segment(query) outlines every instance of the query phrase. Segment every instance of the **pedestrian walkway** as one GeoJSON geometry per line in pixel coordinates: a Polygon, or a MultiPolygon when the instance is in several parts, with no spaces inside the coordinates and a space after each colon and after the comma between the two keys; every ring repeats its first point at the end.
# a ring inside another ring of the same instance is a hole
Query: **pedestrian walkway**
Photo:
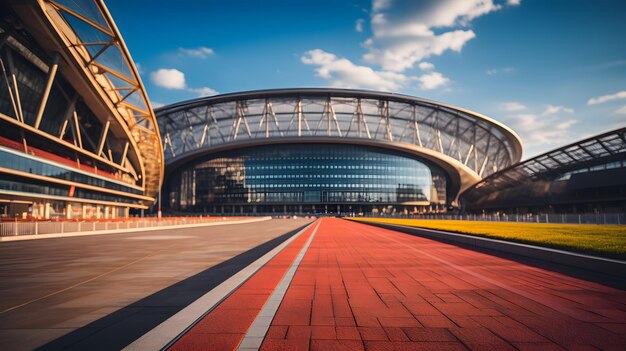
{"type": "Polygon", "coordinates": [[[626,350],[626,292],[509,260],[410,235],[339,219],[323,219],[309,229],[223,302],[195,325],[172,346],[172,350],[223,350],[248,349],[242,342],[258,332],[258,325],[265,320],[270,325],[260,345],[261,350],[540,350],[585,349],[626,350]],[[301,251],[306,251],[275,314],[271,316],[260,315],[264,305],[271,304],[278,284],[301,251]],[[306,244],[313,234],[310,246],[306,249],[306,244]]]}

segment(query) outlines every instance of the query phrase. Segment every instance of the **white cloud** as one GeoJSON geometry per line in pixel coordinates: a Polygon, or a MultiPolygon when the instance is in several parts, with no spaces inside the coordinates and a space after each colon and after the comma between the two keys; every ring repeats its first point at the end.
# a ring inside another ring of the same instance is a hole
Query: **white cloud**
{"type": "Polygon", "coordinates": [[[459,52],[468,41],[476,37],[475,31],[463,29],[445,30],[447,28],[468,26],[473,19],[502,8],[491,0],[422,0],[418,1],[410,0],[398,0],[394,1],[382,0],[373,0],[371,21],[373,36],[364,43],[369,52],[362,57],[366,62],[379,65],[385,70],[400,72],[413,67],[415,63],[434,55],[440,55],[449,50],[459,52]]]}
{"type": "Polygon", "coordinates": [[[626,105],[623,106],[613,112],[614,115],[622,115],[626,116],[626,105]]]}
{"type": "Polygon", "coordinates": [[[543,115],[551,115],[563,112],[564,113],[574,113],[574,109],[563,106],[560,106],[548,105],[543,113],[543,115]]]}
{"type": "Polygon", "coordinates": [[[505,111],[512,112],[513,112],[525,110],[528,108],[526,106],[520,103],[516,102],[505,102],[500,105],[501,109],[505,111]]]}
{"type": "Polygon", "coordinates": [[[304,64],[317,66],[315,71],[318,76],[329,81],[331,86],[345,88],[357,88],[372,89],[390,91],[396,90],[401,87],[416,79],[396,72],[384,71],[377,71],[369,67],[356,65],[346,58],[341,58],[331,53],[326,52],[320,49],[315,49],[306,52],[300,59],[304,64]]]}
{"type": "Polygon", "coordinates": [[[220,94],[215,90],[209,87],[193,88],[187,86],[184,73],[176,69],[160,69],[150,74],[151,79],[155,85],[168,89],[179,90],[183,90],[197,94],[199,97],[206,96],[210,96],[220,94]]]}
{"type": "Polygon", "coordinates": [[[521,4],[521,0],[507,0],[507,5],[512,6],[519,6],[521,4]]]}
{"type": "Polygon", "coordinates": [[[219,93],[219,92],[211,88],[207,87],[203,87],[201,88],[191,88],[187,90],[194,92],[199,96],[197,97],[211,96],[220,94],[219,93]]]}
{"type": "Polygon", "coordinates": [[[164,106],[165,106],[165,104],[155,101],[150,101],[150,103],[153,109],[154,108],[158,108],[164,106]]]}
{"type": "Polygon", "coordinates": [[[358,32],[363,32],[364,19],[357,19],[357,20],[355,24],[355,31],[358,32]]]}
{"type": "Polygon", "coordinates": [[[186,86],[185,77],[184,73],[176,69],[160,69],[151,73],[150,77],[153,83],[158,86],[168,89],[184,89],[186,86]]]}
{"type": "Polygon", "coordinates": [[[422,70],[426,71],[433,70],[435,66],[434,65],[434,64],[427,62],[420,62],[418,65],[418,67],[422,70]]]}
{"type": "Polygon", "coordinates": [[[549,116],[541,116],[530,113],[522,113],[503,117],[503,122],[517,132],[522,139],[524,146],[532,152],[536,152],[544,150],[548,147],[562,145],[575,138],[572,134],[571,127],[576,123],[576,119],[563,119],[553,115],[549,116]]]}
{"type": "Polygon", "coordinates": [[[423,75],[418,78],[420,82],[420,87],[425,90],[432,90],[445,85],[449,82],[449,79],[445,77],[439,72],[432,72],[423,75]]]}
{"type": "Polygon", "coordinates": [[[506,67],[502,68],[498,68],[488,69],[486,72],[487,75],[506,74],[508,74],[513,73],[515,69],[512,67],[506,67]]]}
{"type": "Polygon", "coordinates": [[[589,99],[587,102],[588,105],[594,105],[603,103],[614,100],[621,99],[626,99],[626,91],[620,91],[614,94],[605,95],[589,99]]]}
{"type": "Polygon", "coordinates": [[[204,59],[210,56],[214,55],[214,50],[210,48],[202,46],[194,48],[179,48],[179,52],[184,55],[197,58],[204,59]]]}

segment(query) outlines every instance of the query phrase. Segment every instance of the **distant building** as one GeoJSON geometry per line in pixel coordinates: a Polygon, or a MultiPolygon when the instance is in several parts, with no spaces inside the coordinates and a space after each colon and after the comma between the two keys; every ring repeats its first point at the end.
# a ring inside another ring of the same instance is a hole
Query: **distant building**
{"type": "Polygon", "coordinates": [[[130,211],[145,209],[154,203],[163,175],[163,152],[155,117],[131,57],[107,9],[101,1],[51,1],[20,0],[0,2],[0,173],[0,215],[17,216],[80,218],[107,218],[128,216],[130,211]]]}
{"type": "Polygon", "coordinates": [[[570,144],[509,167],[487,177],[464,192],[461,197],[465,209],[472,212],[489,211],[498,211],[512,213],[526,213],[547,212],[562,213],[609,212],[622,213],[626,212],[626,128],[621,128],[570,144]]]}

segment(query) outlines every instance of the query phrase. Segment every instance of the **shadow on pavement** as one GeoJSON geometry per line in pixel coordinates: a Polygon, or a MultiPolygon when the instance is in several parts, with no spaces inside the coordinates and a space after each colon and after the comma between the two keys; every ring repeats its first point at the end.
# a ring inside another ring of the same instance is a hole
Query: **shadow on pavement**
{"type": "Polygon", "coordinates": [[[71,332],[38,348],[37,350],[120,350],[184,308],[289,238],[306,226],[305,225],[251,249],[232,258],[157,292],[87,325],[71,332]]]}

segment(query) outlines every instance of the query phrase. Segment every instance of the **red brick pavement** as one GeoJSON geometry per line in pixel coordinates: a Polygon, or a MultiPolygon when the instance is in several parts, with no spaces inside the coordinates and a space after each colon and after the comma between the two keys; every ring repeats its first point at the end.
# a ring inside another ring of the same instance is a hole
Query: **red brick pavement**
{"type": "MultiPolygon", "coordinates": [[[[291,243],[232,294],[201,320],[172,346],[169,350],[235,350],[238,346],[252,323],[308,239],[312,233],[314,226],[310,226],[306,231],[291,243]]],[[[281,336],[278,334],[270,334],[274,336],[281,336]]]]}
{"type": "Polygon", "coordinates": [[[324,219],[289,288],[262,346],[262,350],[578,350],[626,350],[626,292],[512,261],[426,239],[338,219],[324,219]]]}
{"type": "MultiPolygon", "coordinates": [[[[626,292],[516,262],[410,235],[338,219],[323,219],[313,240],[282,302],[262,345],[262,350],[564,350],[626,350],[626,292]]],[[[185,335],[172,347],[176,350],[235,350],[258,313],[312,232],[311,227],[185,335]]]]}

